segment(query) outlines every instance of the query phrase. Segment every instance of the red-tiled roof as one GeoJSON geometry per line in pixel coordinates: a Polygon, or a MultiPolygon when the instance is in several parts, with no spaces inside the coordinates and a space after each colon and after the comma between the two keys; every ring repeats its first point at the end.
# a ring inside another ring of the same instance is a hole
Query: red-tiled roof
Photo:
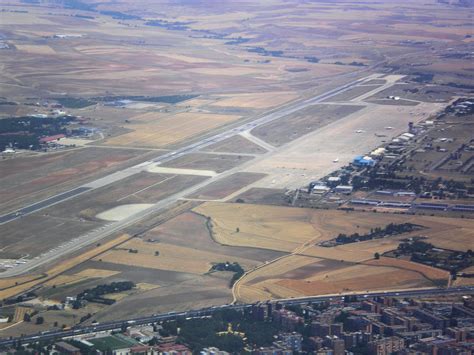
{"type": "Polygon", "coordinates": [[[39,139],[40,143],[45,143],[57,140],[61,138],[65,138],[65,135],[63,134],[59,134],[57,135],[49,136],[41,138],[39,139]]]}

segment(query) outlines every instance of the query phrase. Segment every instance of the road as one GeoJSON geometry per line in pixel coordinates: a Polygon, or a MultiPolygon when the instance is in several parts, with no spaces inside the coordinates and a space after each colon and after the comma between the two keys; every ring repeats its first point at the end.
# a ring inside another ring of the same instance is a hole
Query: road
{"type": "MultiPolygon", "coordinates": [[[[243,310],[252,307],[252,304],[237,304],[235,305],[226,305],[218,306],[196,310],[192,310],[180,312],[172,312],[116,321],[104,323],[98,323],[82,327],[78,326],[64,331],[53,330],[27,336],[0,340],[0,347],[7,347],[13,345],[19,341],[23,344],[34,342],[65,338],[88,334],[121,329],[123,325],[127,326],[144,325],[170,320],[174,320],[178,318],[199,317],[211,315],[218,310],[243,310]]],[[[317,302],[332,301],[343,298],[345,295],[356,296],[362,299],[379,296],[394,297],[414,297],[457,294],[465,295],[474,293],[474,286],[447,288],[431,288],[408,290],[376,292],[362,293],[353,293],[330,295],[308,297],[272,300],[269,302],[287,305],[296,305],[317,302]]]]}
{"type": "Polygon", "coordinates": [[[0,225],[59,203],[85,192],[102,187],[123,179],[144,170],[150,165],[155,164],[161,164],[187,154],[195,152],[215,143],[222,141],[240,133],[249,131],[257,127],[301,110],[312,105],[323,101],[340,93],[348,90],[360,83],[375,78],[373,74],[331,90],[323,94],[304,100],[295,102],[278,110],[265,115],[255,120],[243,124],[229,130],[191,144],[177,150],[167,153],[156,158],[108,175],[89,183],[83,185],[75,189],[56,195],[42,201],[34,203],[9,213],[0,216],[0,225]]]}
{"type": "MultiPolygon", "coordinates": [[[[146,170],[151,166],[163,164],[176,158],[201,150],[206,147],[234,136],[250,131],[255,128],[286,116],[328,99],[350,89],[359,84],[374,79],[380,75],[372,74],[313,97],[294,102],[270,112],[258,118],[210,137],[204,138],[174,151],[167,153],[156,158],[108,175],[68,191],[22,208],[0,217],[0,225],[67,200],[86,192],[90,192],[146,170]]],[[[58,246],[52,250],[22,264],[17,265],[13,268],[8,269],[0,274],[0,278],[19,276],[65,255],[81,249],[106,237],[165,209],[181,198],[211,183],[224,178],[243,167],[229,170],[160,201],[149,208],[120,221],[107,224],[82,236],[69,241],[62,245],[58,246]]]]}

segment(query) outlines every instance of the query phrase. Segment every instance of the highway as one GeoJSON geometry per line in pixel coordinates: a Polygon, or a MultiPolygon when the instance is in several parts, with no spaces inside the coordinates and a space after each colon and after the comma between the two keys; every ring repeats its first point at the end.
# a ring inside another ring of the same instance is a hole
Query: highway
{"type": "MultiPolygon", "coordinates": [[[[146,171],[149,167],[162,164],[184,155],[198,151],[208,146],[263,125],[301,110],[309,106],[316,104],[350,89],[359,84],[379,76],[378,74],[373,74],[366,77],[361,78],[316,96],[295,102],[277,109],[260,117],[212,136],[190,144],[174,151],[167,153],[156,158],[108,175],[63,193],[51,197],[45,200],[29,205],[0,217],[0,225],[72,198],[86,192],[90,192],[136,174],[142,171],[146,171]]],[[[52,250],[5,271],[0,274],[0,278],[18,276],[23,274],[72,252],[77,251],[88,245],[99,241],[149,216],[165,209],[181,198],[217,180],[225,178],[243,166],[241,166],[220,174],[199,184],[193,186],[158,202],[149,208],[120,221],[107,224],[83,235],[58,246],[52,250]]]]}
{"type": "MultiPolygon", "coordinates": [[[[218,306],[196,310],[192,310],[180,312],[172,312],[122,320],[104,323],[97,323],[86,326],[79,326],[63,331],[54,330],[26,336],[0,340],[0,347],[7,347],[13,345],[19,341],[23,344],[42,341],[72,337],[76,336],[120,329],[124,326],[141,325],[145,325],[170,320],[174,320],[178,318],[199,317],[212,315],[216,310],[242,310],[252,307],[252,304],[235,304],[218,306]]],[[[474,293],[474,286],[466,286],[464,287],[456,287],[447,289],[443,288],[433,288],[393,291],[380,291],[364,293],[353,293],[330,295],[308,297],[270,300],[271,303],[279,303],[285,305],[298,305],[313,302],[335,301],[343,299],[346,295],[356,296],[360,299],[382,296],[391,297],[417,297],[439,295],[466,295],[474,293]]]]}

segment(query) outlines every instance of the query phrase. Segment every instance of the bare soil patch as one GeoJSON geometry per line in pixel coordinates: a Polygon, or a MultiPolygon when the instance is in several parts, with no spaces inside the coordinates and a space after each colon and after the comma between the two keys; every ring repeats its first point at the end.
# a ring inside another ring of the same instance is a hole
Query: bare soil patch
{"type": "Polygon", "coordinates": [[[192,198],[203,199],[219,199],[223,198],[244,187],[266,176],[265,174],[251,173],[240,172],[231,175],[227,177],[216,182],[212,183],[197,191],[188,197],[192,198]]]}

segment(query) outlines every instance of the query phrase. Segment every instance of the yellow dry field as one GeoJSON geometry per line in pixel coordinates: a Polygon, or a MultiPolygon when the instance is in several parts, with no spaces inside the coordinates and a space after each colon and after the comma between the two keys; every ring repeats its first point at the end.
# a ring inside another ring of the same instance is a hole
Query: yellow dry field
{"type": "Polygon", "coordinates": [[[16,277],[12,278],[0,279],[0,290],[14,286],[20,284],[30,282],[42,276],[36,275],[27,275],[29,276],[16,277]]]}
{"type": "Polygon", "coordinates": [[[12,319],[13,324],[14,323],[18,322],[23,321],[25,314],[30,314],[34,311],[32,308],[28,307],[17,306],[15,309],[14,315],[12,319]]]}
{"type": "Polygon", "coordinates": [[[341,260],[351,262],[361,262],[372,259],[375,253],[377,252],[381,254],[383,253],[397,248],[399,244],[399,238],[387,238],[385,239],[381,239],[357,243],[354,243],[328,248],[316,246],[311,247],[304,251],[303,254],[315,257],[322,257],[335,260],[341,260]]]}
{"type": "Polygon", "coordinates": [[[69,259],[62,262],[48,270],[43,276],[37,276],[37,279],[15,286],[0,291],[0,300],[14,296],[31,288],[41,283],[48,282],[54,278],[59,276],[66,271],[88,260],[89,260],[123,242],[131,237],[125,234],[118,237],[75,257],[69,259]]]}
{"type": "MultiPolygon", "coordinates": [[[[197,274],[203,274],[209,271],[213,262],[221,262],[220,256],[216,254],[200,250],[164,243],[152,243],[146,242],[139,238],[135,238],[117,248],[110,251],[100,256],[101,261],[118,264],[135,266],[139,267],[197,274]],[[137,253],[130,253],[128,249],[134,249],[138,251],[137,253]],[[158,256],[155,255],[155,251],[159,252],[158,256]]],[[[244,266],[249,263],[244,259],[238,258],[233,258],[232,262],[236,261],[244,266]]]]}
{"type": "Polygon", "coordinates": [[[73,284],[81,281],[87,279],[87,277],[75,275],[60,275],[44,283],[45,286],[50,287],[55,287],[71,285],[73,284]]]}
{"type": "Polygon", "coordinates": [[[221,100],[214,103],[213,106],[224,107],[230,107],[251,108],[262,109],[269,108],[282,105],[292,100],[296,99],[298,95],[292,92],[267,92],[265,93],[253,93],[243,94],[223,95],[221,100]]]}
{"type": "Polygon", "coordinates": [[[472,35],[474,32],[471,25],[467,24],[463,26],[434,26],[431,24],[420,24],[399,23],[390,25],[397,30],[405,33],[414,32],[416,33],[420,32],[424,33],[426,37],[435,37],[439,35],[448,35],[465,36],[467,32],[472,35]]]}
{"type": "Polygon", "coordinates": [[[373,259],[365,263],[366,265],[377,266],[385,266],[394,267],[401,270],[405,270],[417,272],[422,275],[428,279],[433,280],[447,280],[449,277],[449,272],[445,270],[440,269],[417,263],[406,260],[384,257],[382,257],[378,260],[373,259]]]}
{"type": "MultiPolygon", "coordinates": [[[[305,243],[316,243],[336,237],[340,233],[350,234],[356,232],[363,234],[376,227],[383,227],[390,223],[411,223],[430,227],[411,234],[426,236],[431,243],[438,247],[456,250],[474,249],[474,220],[423,216],[415,216],[380,213],[347,212],[331,210],[319,210],[272,206],[208,202],[195,208],[196,212],[210,218],[213,226],[213,237],[220,243],[228,245],[255,247],[283,251],[291,251],[305,243]]],[[[350,261],[362,261],[372,258],[375,252],[381,253],[396,248],[399,240],[407,236],[395,237],[349,244],[332,248],[314,246],[304,251],[306,255],[317,257],[325,257],[350,261]]]]}
{"type": "Polygon", "coordinates": [[[472,278],[459,278],[454,281],[453,286],[473,286],[474,284],[474,278],[470,277],[472,278]]]}
{"type": "MultiPolygon", "coordinates": [[[[97,46],[76,46],[75,49],[83,54],[88,55],[116,55],[126,53],[130,51],[131,50],[124,46],[101,45],[95,45],[97,46]]],[[[140,51],[138,52],[142,52],[144,51],[140,51]]]]}
{"type": "Polygon", "coordinates": [[[117,301],[119,301],[129,296],[134,292],[131,291],[126,291],[124,292],[109,294],[105,297],[108,299],[111,299],[117,301]]]}
{"type": "Polygon", "coordinates": [[[311,214],[309,210],[269,206],[216,203],[206,203],[195,208],[195,212],[211,218],[214,239],[221,244],[235,246],[246,246],[283,251],[291,251],[302,244],[319,236],[319,232],[311,222],[311,214]]]}
{"type": "Polygon", "coordinates": [[[5,12],[0,15],[0,23],[2,26],[13,25],[54,25],[54,23],[45,18],[41,16],[37,16],[37,14],[29,12],[30,13],[10,12],[5,12]]]}
{"type": "Polygon", "coordinates": [[[53,55],[57,53],[50,46],[44,45],[15,45],[16,49],[22,51],[27,52],[33,54],[49,55],[53,55]]]}
{"type": "Polygon", "coordinates": [[[90,268],[81,271],[75,275],[82,277],[93,278],[104,278],[116,275],[117,274],[121,272],[111,270],[97,269],[90,268]]]}
{"type": "Polygon", "coordinates": [[[70,275],[60,275],[48,281],[43,285],[48,286],[57,286],[55,287],[62,286],[71,285],[78,282],[89,279],[98,278],[104,278],[112,276],[119,273],[118,271],[107,270],[97,269],[85,269],[78,273],[70,275]]]}
{"type": "Polygon", "coordinates": [[[195,68],[186,70],[187,72],[197,74],[207,75],[214,76],[214,75],[219,76],[229,76],[234,77],[232,76],[255,75],[260,75],[270,73],[271,70],[266,68],[256,67],[234,66],[236,67],[216,68],[195,68]]]}
{"type": "Polygon", "coordinates": [[[176,104],[178,106],[183,106],[181,107],[187,106],[191,106],[189,107],[196,108],[202,106],[208,105],[216,101],[215,99],[209,99],[195,98],[197,99],[192,99],[184,101],[181,102],[176,104]]]}
{"type": "Polygon", "coordinates": [[[470,266],[472,267],[469,267],[465,269],[462,270],[462,272],[467,273],[473,273],[474,275],[474,266],[470,266]]]}
{"type": "Polygon", "coordinates": [[[147,283],[137,283],[135,287],[142,291],[146,291],[158,288],[159,287],[160,287],[159,285],[147,283]]]}
{"type": "Polygon", "coordinates": [[[301,292],[297,291],[291,289],[275,283],[275,280],[266,280],[254,285],[250,286],[245,284],[240,287],[239,294],[238,298],[239,302],[244,302],[253,303],[257,301],[264,301],[269,300],[273,298],[286,298],[297,297],[301,296],[301,292]]]}
{"type": "Polygon", "coordinates": [[[112,145],[129,146],[163,147],[170,144],[177,143],[183,140],[194,136],[223,125],[234,121],[240,118],[240,116],[234,115],[227,115],[187,112],[165,117],[163,117],[159,114],[152,113],[141,115],[135,119],[142,120],[146,120],[147,124],[133,124],[126,126],[134,131],[109,139],[106,144],[112,145]],[[156,121],[152,118],[156,115],[156,121]]]}
{"type": "MultiPolygon", "coordinates": [[[[474,285],[474,277],[467,277],[461,278],[463,277],[459,277],[454,281],[453,285],[457,286],[461,286],[474,285]]],[[[462,270],[463,273],[474,274],[474,266],[472,266],[468,268],[462,270]]]]}
{"type": "Polygon", "coordinates": [[[446,283],[449,275],[446,271],[407,261],[383,257],[379,260],[374,260],[374,253],[383,253],[397,248],[401,240],[411,235],[423,235],[435,246],[457,250],[463,250],[474,247],[474,220],[420,216],[397,215],[385,213],[370,213],[307,209],[273,206],[230,204],[214,202],[209,202],[194,208],[195,212],[211,218],[214,239],[218,242],[227,245],[262,248],[290,252],[287,256],[281,257],[248,272],[237,284],[234,290],[238,300],[250,302],[278,297],[289,297],[382,289],[401,289],[419,287],[432,287],[440,283],[446,283]],[[340,233],[350,234],[356,232],[363,234],[368,232],[372,228],[383,227],[390,223],[412,223],[428,227],[424,229],[403,235],[328,248],[317,246],[318,242],[334,238],[340,233]]]}
{"type": "Polygon", "coordinates": [[[176,21],[191,22],[190,26],[194,29],[202,29],[206,30],[213,29],[228,28],[239,24],[235,21],[240,21],[252,18],[256,16],[254,13],[250,12],[234,11],[229,13],[214,15],[201,14],[197,14],[197,16],[189,16],[184,15],[182,16],[176,17],[176,21]]]}
{"type": "Polygon", "coordinates": [[[165,119],[165,118],[170,117],[170,115],[165,113],[155,112],[147,112],[145,113],[130,117],[130,120],[133,120],[133,122],[137,122],[137,121],[141,124],[153,124],[165,119]]]}
{"type": "MultiPolygon", "coordinates": [[[[365,264],[352,265],[339,268],[335,267],[331,270],[323,269],[323,264],[320,271],[308,272],[307,277],[278,277],[278,273],[284,274],[299,269],[304,261],[295,264],[294,268],[286,267],[299,260],[300,256],[291,256],[259,270],[244,278],[238,294],[239,300],[251,302],[273,298],[284,298],[326,294],[336,294],[344,292],[363,292],[371,290],[405,289],[417,287],[427,287],[435,285],[432,281],[447,281],[448,273],[444,271],[410,262],[396,259],[384,258],[365,264]]],[[[318,265],[318,259],[312,259],[311,265],[318,265]]]]}
{"type": "MultiPolygon", "coordinates": [[[[385,41],[398,42],[403,39],[408,40],[418,41],[426,40],[426,35],[422,35],[406,34],[402,36],[398,34],[394,33],[393,34],[387,33],[376,33],[371,36],[374,41],[381,42],[385,41]]],[[[340,36],[340,40],[347,42],[353,41],[354,42],[363,42],[367,41],[367,34],[346,34],[348,35],[340,36]]]]}
{"type": "Polygon", "coordinates": [[[146,283],[138,283],[135,288],[132,289],[127,291],[117,293],[109,294],[105,298],[116,300],[114,301],[119,301],[133,294],[137,294],[137,293],[149,291],[155,289],[159,287],[159,285],[152,284],[146,283]]]}
{"type": "Polygon", "coordinates": [[[244,279],[245,283],[251,283],[258,279],[262,277],[269,278],[274,278],[297,269],[302,268],[308,265],[312,264],[317,263],[322,260],[317,258],[298,255],[291,255],[280,258],[276,261],[261,267],[255,271],[248,274],[244,279]]]}
{"type": "Polygon", "coordinates": [[[426,286],[433,285],[416,271],[403,270],[393,267],[376,267],[365,265],[356,265],[349,267],[322,274],[318,274],[306,280],[289,279],[277,281],[277,284],[298,291],[303,295],[314,294],[332,294],[342,292],[358,291],[407,288],[426,286]]]}
{"type": "Polygon", "coordinates": [[[180,61],[188,63],[212,63],[216,61],[213,61],[215,60],[198,57],[188,56],[186,55],[169,53],[157,52],[160,56],[164,57],[178,61],[180,61]]]}
{"type": "Polygon", "coordinates": [[[68,260],[50,269],[47,273],[50,276],[56,275],[66,271],[77,265],[94,257],[112,248],[115,246],[124,242],[130,238],[128,234],[124,234],[120,236],[101,245],[78,256],[68,260]]]}

